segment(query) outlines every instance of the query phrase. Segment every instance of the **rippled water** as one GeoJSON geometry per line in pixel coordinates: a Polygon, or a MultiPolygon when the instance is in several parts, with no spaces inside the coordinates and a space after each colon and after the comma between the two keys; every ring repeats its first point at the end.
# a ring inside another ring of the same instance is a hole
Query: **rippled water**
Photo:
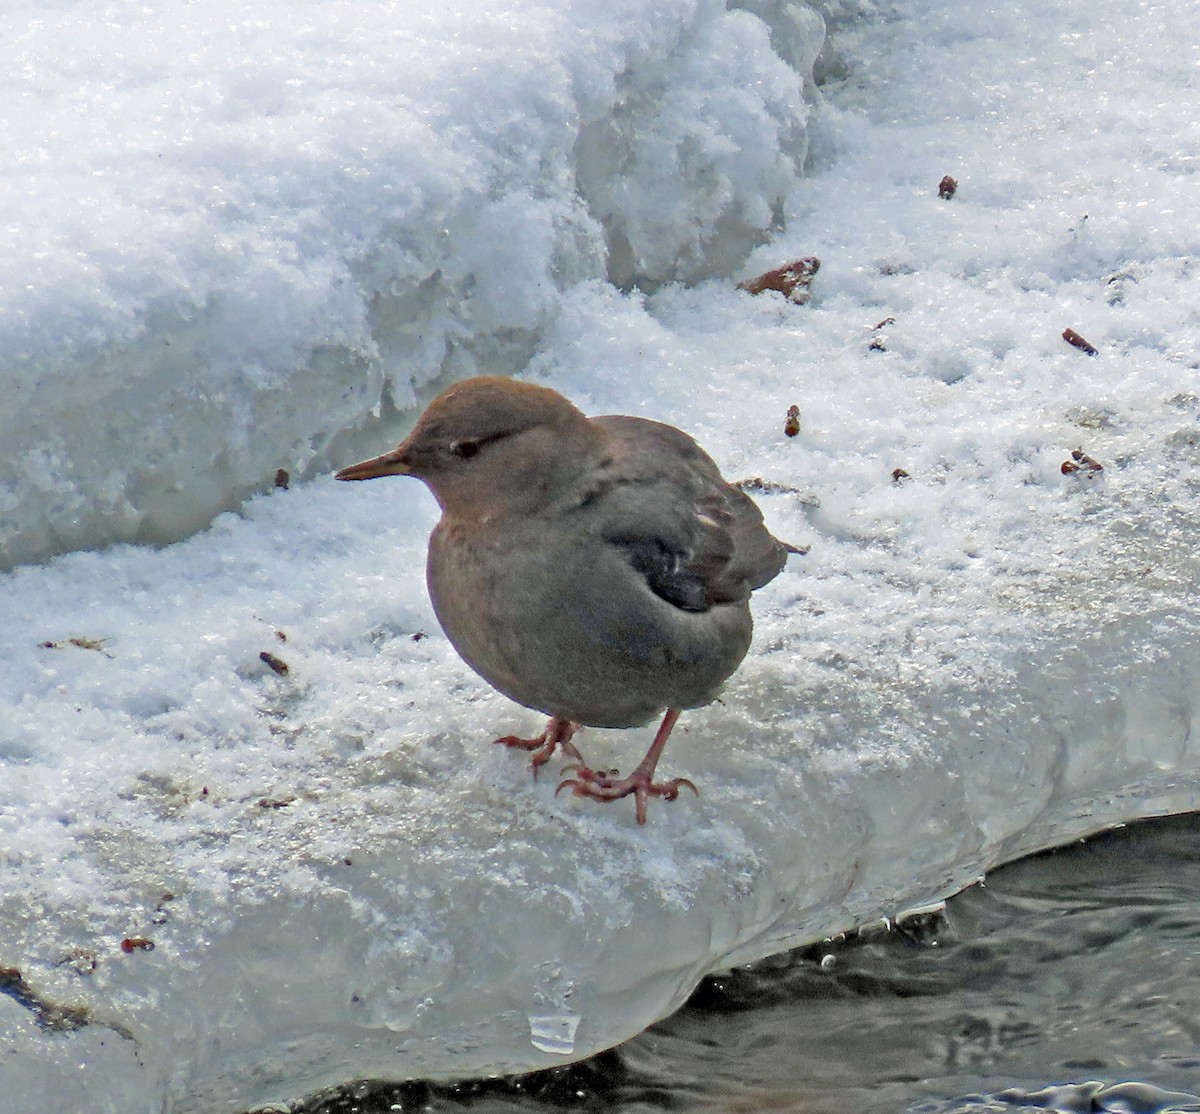
{"type": "Polygon", "coordinates": [[[958,1114],[1108,1111],[1132,1114],[1200,1112],[1200,814],[1140,824],[1006,867],[950,902],[946,912],[811,948],[706,981],[683,1010],[624,1046],[578,1066],[508,1081],[455,1087],[360,1085],[307,1104],[305,1114],[373,1114],[384,1111],[469,1111],[473,1114],[540,1114],[560,1108],[610,1114],[652,1111],[783,1111],[807,1114],[958,1114]]]}

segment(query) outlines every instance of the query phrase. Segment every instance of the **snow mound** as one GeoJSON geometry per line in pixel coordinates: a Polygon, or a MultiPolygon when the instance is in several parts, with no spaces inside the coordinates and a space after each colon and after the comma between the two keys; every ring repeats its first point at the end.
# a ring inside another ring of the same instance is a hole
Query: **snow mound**
{"type": "Polygon", "coordinates": [[[805,80],[824,33],[819,15],[777,0],[730,12],[720,0],[518,0],[502,8],[480,2],[425,9],[378,0],[195,4],[165,0],[146,6],[14,5],[0,19],[11,58],[0,85],[13,110],[0,125],[10,171],[0,183],[0,335],[9,405],[0,412],[0,567],[117,541],[162,542],[187,536],[285,470],[295,477],[327,469],[349,430],[394,426],[439,377],[518,369],[533,351],[564,290],[590,276],[651,284],[732,271],[775,223],[806,152],[805,80]]]}

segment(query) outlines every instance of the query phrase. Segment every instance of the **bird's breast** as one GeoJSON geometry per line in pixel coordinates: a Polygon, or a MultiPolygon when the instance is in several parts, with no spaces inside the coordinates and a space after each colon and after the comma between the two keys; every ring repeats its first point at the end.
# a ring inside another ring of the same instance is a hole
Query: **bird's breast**
{"type": "Polygon", "coordinates": [[[443,520],[431,538],[427,571],[430,596],[441,626],[466,662],[495,687],[522,705],[595,726],[631,726],[643,723],[668,706],[687,707],[706,702],[741,659],[749,643],[750,619],[745,604],[697,613],[680,610],[652,593],[620,549],[593,538],[573,538],[534,522],[514,532],[478,522],[464,524],[443,520]]]}

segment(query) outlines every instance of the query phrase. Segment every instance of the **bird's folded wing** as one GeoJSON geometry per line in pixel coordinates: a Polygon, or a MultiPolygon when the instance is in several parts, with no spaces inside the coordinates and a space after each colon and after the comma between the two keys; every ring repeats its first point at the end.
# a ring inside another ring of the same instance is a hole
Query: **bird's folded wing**
{"type": "Polygon", "coordinates": [[[748,496],[727,484],[712,461],[689,436],[672,427],[626,415],[593,419],[609,435],[609,451],[586,482],[571,513],[587,521],[586,530],[601,543],[617,545],[654,594],[685,611],[704,611],[719,604],[740,601],[777,575],[786,560],[787,549],[765,528],[760,510],[748,496]]]}

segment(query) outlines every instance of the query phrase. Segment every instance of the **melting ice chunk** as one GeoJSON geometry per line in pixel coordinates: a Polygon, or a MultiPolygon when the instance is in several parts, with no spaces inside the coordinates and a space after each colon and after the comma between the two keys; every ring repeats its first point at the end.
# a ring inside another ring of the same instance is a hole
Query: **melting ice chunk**
{"type": "Polygon", "coordinates": [[[579,1023],[579,1018],[570,1014],[529,1016],[531,1042],[538,1050],[552,1054],[569,1055],[574,1051],[576,1033],[579,1023]]]}

